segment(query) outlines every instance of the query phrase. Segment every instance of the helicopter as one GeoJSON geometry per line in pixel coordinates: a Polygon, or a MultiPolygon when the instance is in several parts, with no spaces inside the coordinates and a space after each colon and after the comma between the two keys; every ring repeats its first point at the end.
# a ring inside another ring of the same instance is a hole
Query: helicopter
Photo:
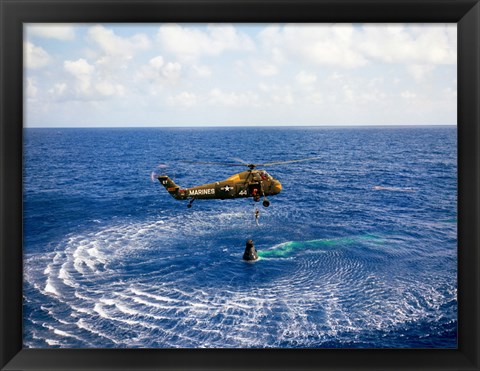
{"type": "Polygon", "coordinates": [[[192,187],[188,188],[182,188],[176,184],[168,175],[157,175],[156,177],[174,199],[179,200],[190,200],[186,207],[191,208],[193,203],[197,199],[221,199],[219,200],[242,198],[247,198],[251,197],[255,202],[259,202],[263,198],[263,207],[270,207],[270,202],[267,196],[273,196],[279,194],[282,190],[282,185],[279,180],[274,178],[264,170],[257,169],[257,167],[264,167],[282,164],[315,160],[319,159],[316,157],[296,160],[273,162],[261,164],[245,163],[240,164],[236,163],[208,162],[202,162],[182,161],[185,162],[199,164],[231,166],[245,166],[250,169],[233,175],[224,180],[192,187]]]}

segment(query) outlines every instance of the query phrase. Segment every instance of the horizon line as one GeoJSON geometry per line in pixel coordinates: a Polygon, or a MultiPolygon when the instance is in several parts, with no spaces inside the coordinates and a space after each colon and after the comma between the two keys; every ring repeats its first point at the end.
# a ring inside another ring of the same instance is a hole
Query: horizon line
{"type": "Polygon", "coordinates": [[[405,127],[435,127],[458,126],[456,122],[455,124],[389,124],[343,125],[195,125],[191,126],[187,125],[150,126],[24,126],[23,129],[147,129],[170,128],[362,128],[371,128],[380,127],[384,128],[405,127]]]}

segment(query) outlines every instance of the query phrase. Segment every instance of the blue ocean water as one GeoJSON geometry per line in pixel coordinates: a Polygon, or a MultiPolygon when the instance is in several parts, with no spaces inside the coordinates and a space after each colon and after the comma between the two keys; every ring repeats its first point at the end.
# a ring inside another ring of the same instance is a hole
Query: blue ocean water
{"type": "Polygon", "coordinates": [[[24,346],[28,348],[246,348],[257,347],[302,348],[457,348],[457,129],[453,127],[341,128],[168,128],[140,129],[24,129],[24,346]],[[197,200],[189,210],[185,202],[174,200],[149,174],[161,164],[169,166],[162,169],[183,187],[222,180],[243,168],[185,163],[180,160],[230,162],[237,158],[259,163],[315,157],[319,160],[274,166],[265,169],[284,185],[281,194],[271,197],[269,209],[248,199],[224,200],[197,200]],[[242,261],[246,240],[252,238],[261,258],[253,264],[242,261]],[[255,225],[254,208],[260,208],[259,226],[255,225]]]}

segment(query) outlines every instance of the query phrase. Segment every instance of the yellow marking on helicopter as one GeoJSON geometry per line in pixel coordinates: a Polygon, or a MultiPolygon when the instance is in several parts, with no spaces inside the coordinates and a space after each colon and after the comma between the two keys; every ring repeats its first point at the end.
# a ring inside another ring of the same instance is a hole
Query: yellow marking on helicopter
{"type": "Polygon", "coordinates": [[[240,179],[240,178],[239,174],[234,174],[236,175],[233,175],[226,179],[226,180],[231,181],[239,181],[240,179]]]}

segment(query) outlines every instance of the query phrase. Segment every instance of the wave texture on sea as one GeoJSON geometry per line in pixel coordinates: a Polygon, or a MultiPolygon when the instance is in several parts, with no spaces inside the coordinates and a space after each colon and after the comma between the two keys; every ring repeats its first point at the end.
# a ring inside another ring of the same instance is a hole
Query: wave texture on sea
{"type": "Polygon", "coordinates": [[[432,348],[457,348],[457,207],[456,127],[415,128],[222,128],[132,129],[25,129],[24,206],[24,346],[28,348],[432,348]],[[185,202],[175,201],[158,182],[151,182],[150,173],[159,167],[184,187],[225,179],[241,168],[183,163],[179,161],[229,162],[236,158],[260,163],[315,157],[319,160],[265,168],[284,185],[281,194],[270,198],[271,205],[268,209],[248,199],[197,201],[188,210],[185,202]],[[253,239],[260,258],[254,264],[241,261],[246,239],[253,239]],[[260,210],[259,226],[254,222],[255,207],[260,210]]]}

